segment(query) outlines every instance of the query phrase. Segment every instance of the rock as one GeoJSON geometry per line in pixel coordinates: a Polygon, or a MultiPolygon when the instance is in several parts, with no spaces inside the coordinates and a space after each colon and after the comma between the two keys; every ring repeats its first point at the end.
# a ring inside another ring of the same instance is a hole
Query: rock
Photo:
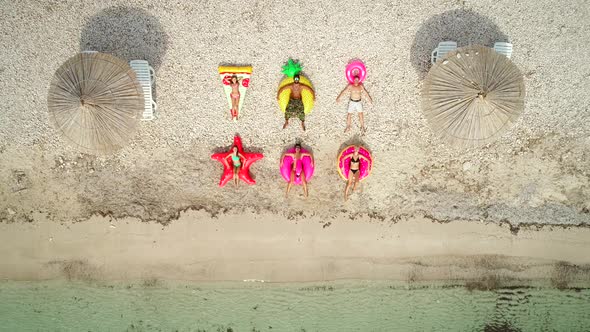
{"type": "Polygon", "coordinates": [[[471,162],[465,162],[463,165],[463,171],[469,171],[472,167],[473,166],[471,162]]]}

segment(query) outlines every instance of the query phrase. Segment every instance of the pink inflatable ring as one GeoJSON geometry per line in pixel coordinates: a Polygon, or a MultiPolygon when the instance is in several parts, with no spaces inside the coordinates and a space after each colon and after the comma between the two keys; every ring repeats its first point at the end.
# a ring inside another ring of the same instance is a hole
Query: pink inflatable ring
{"type": "Polygon", "coordinates": [[[363,62],[359,60],[355,60],[350,63],[346,66],[345,72],[347,80],[350,84],[354,84],[354,77],[357,76],[359,77],[359,83],[362,83],[365,79],[367,74],[366,72],[366,68],[363,62]]]}
{"type": "MultiPolygon", "coordinates": [[[[302,185],[302,177],[297,175],[297,174],[301,175],[303,173],[307,182],[312,178],[314,171],[314,167],[312,159],[310,156],[303,156],[297,163],[295,167],[296,171],[295,170],[294,184],[298,185],[302,185]]],[[[282,158],[282,165],[280,169],[282,177],[288,182],[290,181],[291,173],[293,166],[294,158],[290,154],[295,154],[295,148],[291,148],[286,151],[286,153],[282,158]]],[[[305,153],[310,154],[306,149],[300,148],[300,153],[303,154],[305,153]]]]}
{"type": "MultiPolygon", "coordinates": [[[[344,180],[348,180],[349,173],[350,169],[350,161],[352,156],[354,152],[355,147],[351,145],[342,150],[339,155],[337,161],[337,165],[338,171],[340,175],[344,180]]],[[[370,175],[372,168],[372,158],[370,152],[363,147],[359,145],[359,154],[368,159],[360,158],[359,173],[359,181],[361,181],[370,175]]]]}

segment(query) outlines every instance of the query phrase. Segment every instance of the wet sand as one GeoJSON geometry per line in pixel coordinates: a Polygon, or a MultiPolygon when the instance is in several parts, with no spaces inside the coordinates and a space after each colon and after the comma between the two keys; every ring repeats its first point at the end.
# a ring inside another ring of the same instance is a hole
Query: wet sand
{"type": "Polygon", "coordinates": [[[587,285],[590,280],[590,241],[590,228],[566,228],[521,229],[516,236],[507,226],[468,222],[436,223],[422,218],[395,223],[364,220],[334,220],[323,222],[316,218],[294,221],[267,214],[221,215],[211,220],[204,212],[187,212],[168,226],[131,219],[117,219],[94,217],[86,222],[66,224],[38,221],[28,224],[0,224],[0,252],[4,252],[0,267],[0,278],[19,280],[37,280],[58,278],[79,279],[88,281],[101,280],[153,279],[203,281],[243,281],[288,282],[356,279],[397,280],[411,282],[442,280],[496,282],[502,284],[545,280],[559,286],[587,285]]]}

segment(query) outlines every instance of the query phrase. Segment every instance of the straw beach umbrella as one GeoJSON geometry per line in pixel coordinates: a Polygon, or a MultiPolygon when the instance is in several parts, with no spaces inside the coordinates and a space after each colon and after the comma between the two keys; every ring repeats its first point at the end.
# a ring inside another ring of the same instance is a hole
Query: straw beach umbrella
{"type": "Polygon", "coordinates": [[[48,95],[48,108],[50,120],[54,126],[66,140],[79,150],[86,153],[99,155],[112,153],[124,146],[134,134],[144,106],[143,95],[135,74],[126,62],[110,55],[96,52],[89,52],[75,55],[64,63],[56,72],[52,80],[48,95]]]}
{"type": "Polygon", "coordinates": [[[429,124],[437,136],[456,146],[468,147],[481,145],[492,141],[498,137],[513,124],[524,109],[525,88],[522,75],[519,69],[506,57],[487,47],[479,46],[470,46],[456,50],[437,62],[428,73],[422,90],[423,102],[423,111],[429,124]]]}

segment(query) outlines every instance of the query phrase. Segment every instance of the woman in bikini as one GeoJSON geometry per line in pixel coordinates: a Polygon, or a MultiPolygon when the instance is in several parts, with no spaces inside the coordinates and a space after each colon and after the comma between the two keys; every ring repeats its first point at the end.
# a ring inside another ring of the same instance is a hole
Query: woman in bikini
{"type": "Polygon", "coordinates": [[[345,201],[348,199],[350,186],[352,186],[352,192],[354,192],[359,182],[360,177],[359,176],[360,164],[361,160],[366,160],[364,161],[371,162],[367,158],[360,154],[359,153],[359,146],[354,145],[354,152],[342,157],[345,159],[350,157],[349,171],[347,184],[345,190],[344,197],[345,201]]]}
{"type": "Polygon", "coordinates": [[[231,99],[232,103],[232,107],[231,111],[232,119],[236,119],[237,121],[238,115],[239,104],[240,98],[240,94],[239,90],[240,84],[240,79],[236,76],[238,75],[234,75],[231,77],[230,84],[231,89],[232,87],[232,91],[230,94],[231,99]]]}
{"type": "Polygon", "coordinates": [[[307,157],[311,158],[311,166],[313,167],[314,160],[312,155],[308,153],[301,153],[301,144],[297,143],[295,146],[295,153],[285,153],[281,159],[281,168],[282,168],[285,155],[292,157],[293,161],[291,172],[290,179],[288,183],[286,193],[287,197],[293,184],[295,180],[300,178],[301,180],[305,197],[308,197],[308,191],[306,178],[304,173],[303,168],[302,158],[307,157]]]}
{"type": "Polygon", "coordinates": [[[234,185],[237,189],[238,183],[238,174],[240,170],[242,165],[241,160],[245,157],[239,153],[237,147],[233,145],[232,152],[227,158],[231,158],[231,162],[233,165],[233,177],[234,185]]]}

